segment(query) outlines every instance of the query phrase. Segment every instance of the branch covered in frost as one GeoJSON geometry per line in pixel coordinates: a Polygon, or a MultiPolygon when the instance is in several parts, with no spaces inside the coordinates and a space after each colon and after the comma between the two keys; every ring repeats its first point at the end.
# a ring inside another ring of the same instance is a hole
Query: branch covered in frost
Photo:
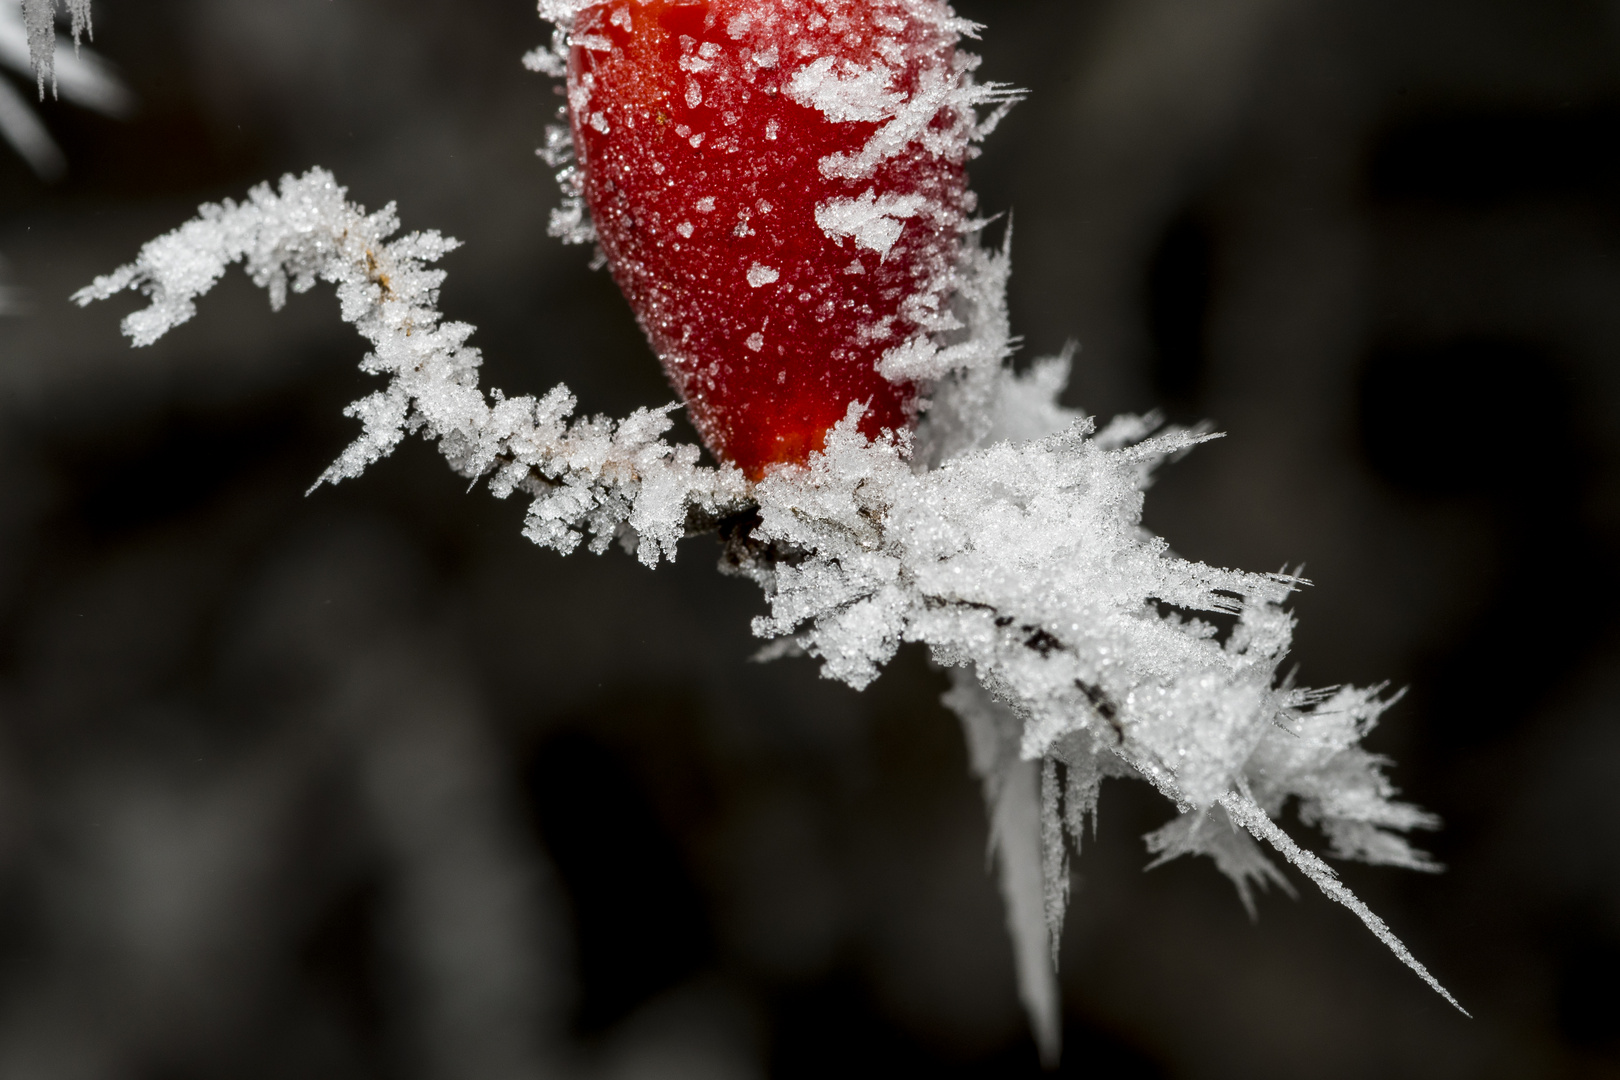
{"type": "Polygon", "coordinates": [[[80,304],[136,288],[152,300],[123,324],[139,346],[193,317],[195,301],[238,261],[276,306],[322,279],[336,284],[342,313],[373,345],[361,366],[388,385],[348,408],[365,430],[320,480],[353,478],[413,432],[434,440],[460,475],[488,479],[495,495],[532,494],[525,535],[566,553],[588,536],[595,552],[617,537],[652,566],[691,528],[726,524],[726,567],[761,584],[769,610],[753,624],[773,655],[802,651],[821,659],[824,675],[863,689],[905,642],[920,642],[954,677],[945,701],[961,718],[985,795],[1025,1002],[1047,1061],[1055,1060],[1060,1027],[1054,967],[1068,896],[1069,844],[1077,854],[1105,777],[1141,778],[1163,793],[1180,815],[1146,839],[1157,864],[1187,853],[1211,856],[1253,914],[1253,886],[1290,888],[1256,841],[1277,850],[1330,897],[1350,908],[1396,955],[1455,1006],[1456,1002],[1320,859],[1296,845],[1273,821],[1292,799],[1304,824],[1322,829],[1335,856],[1426,870],[1436,867],[1402,835],[1436,820],[1403,802],[1361,740],[1392,701],[1377,688],[1300,689],[1278,676],[1295,624],[1281,606],[1303,582],[1296,575],[1221,569],[1180,558],[1141,525],[1144,494],[1157,466],[1215,436],[1130,416],[1103,427],[1057,403],[1069,370],[1065,356],[1013,373],[1005,301],[1009,256],[966,238],[950,285],[954,303],[925,336],[892,349],[879,365],[932,388],[918,430],[873,443],[859,433],[856,403],[806,467],[779,467],[751,486],[734,467],[700,467],[697,447],[667,444],[668,408],[568,422],[576,401],[561,385],[539,399],[481,392],[470,325],[442,321],[435,304],[444,273],[429,266],[456,245],[433,231],[399,236],[393,206],[367,216],[323,170],[252,190],[246,202],[203,206],[197,219],[146,245],[137,260],[78,293],[80,304]]]}
{"type": "Polygon", "coordinates": [[[445,273],[430,266],[458,244],[431,230],[390,239],[400,226],[392,204],[371,215],[349,202],[331,174],[317,168],[300,177],[283,177],[278,193],[265,184],[251,190],[246,201],[203,205],[196,219],[145,245],[135,262],[99,279],[73,296],[82,305],[132,288],[149,296],[151,305],[124,318],[123,331],[138,346],[150,344],[195,315],[195,299],[213,288],[230,265],[241,261],[254,283],[268,290],[273,309],[322,280],[336,284],[342,318],[353,324],[373,346],[361,369],[388,378],[386,387],[350,405],[345,414],[361,419],[364,431],[316,481],[330,483],[357,476],[413,432],[436,442],[454,469],[468,479],[486,478],[498,498],[520,490],[533,497],[524,531],[536,543],[567,553],[585,539],[599,553],[617,537],[650,566],[673,554],[690,521],[713,522],[746,506],[747,483],[737,469],[700,467],[696,446],[673,446],[661,438],[671,425],[667,408],[638,410],[622,422],[596,417],[569,420],[577,401],[561,384],[542,397],[485,395],[477,384],[481,355],[466,344],[474,328],[466,323],[441,321],[436,298],[445,273]]]}

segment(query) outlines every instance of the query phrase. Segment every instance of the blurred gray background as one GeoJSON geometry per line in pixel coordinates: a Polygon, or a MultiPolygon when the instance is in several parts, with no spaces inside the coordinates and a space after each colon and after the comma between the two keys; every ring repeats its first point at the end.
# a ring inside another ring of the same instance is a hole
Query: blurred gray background
{"type": "MultiPolygon", "coordinates": [[[[520,539],[522,505],[467,491],[426,445],[409,444],[357,483],[303,493],[355,431],[340,409],[370,387],[354,366],[364,349],[319,288],[277,315],[238,273],[157,348],[131,352],[116,331],[133,298],[80,312],[65,297],[209,200],[320,163],[370,207],[397,199],[406,227],[436,227],[467,242],[447,263],[444,311],[478,326],[488,385],[535,393],[566,380],[587,410],[618,414],[671,396],[612,281],[544,234],[556,186],[533,152],[560,100],[518,57],[548,36],[524,0],[98,0],[95,47],[117,63],[142,105],[121,123],[51,102],[41,110],[69,165],[51,186],[0,153],[0,1077],[11,1079],[1034,1076],[976,792],[939,673],[907,651],[865,695],[820,680],[807,660],[751,665],[754,587],[714,573],[715,543],[688,540],[676,566],[650,573],[620,553],[559,558],[520,539]]],[[[1620,646],[1614,626],[1620,509],[1620,4],[1590,0],[962,0],[959,11],[984,23],[983,75],[1031,90],[972,169],[986,211],[1016,210],[1013,316],[1030,358],[1082,343],[1069,400],[1104,416],[1154,407],[1231,433],[1171,468],[1148,498],[1148,523],[1188,557],[1260,570],[1303,561],[1315,584],[1298,599],[1301,680],[1411,686],[1371,741],[1408,797],[1444,815],[1440,877],[1349,865],[1343,875],[1475,1014],[1461,1019],[1315,890],[1265,897],[1255,925],[1210,865],[1183,861],[1144,875],[1141,840],[1171,809],[1139,784],[1104,786],[1100,837],[1081,857],[1063,953],[1068,1075],[1104,1077],[1588,1077],[1620,1075],[1620,646]]]]}

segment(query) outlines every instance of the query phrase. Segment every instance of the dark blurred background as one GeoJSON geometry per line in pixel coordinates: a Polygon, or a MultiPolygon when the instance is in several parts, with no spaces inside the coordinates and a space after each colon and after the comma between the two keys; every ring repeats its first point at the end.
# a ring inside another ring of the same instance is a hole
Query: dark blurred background
{"type": "MultiPolygon", "coordinates": [[[[10,1079],[992,1076],[1036,1074],[985,844],[984,816],[940,674],[910,650],[864,695],[821,680],[807,660],[751,665],[754,587],[716,574],[713,541],[686,541],[678,565],[650,573],[623,555],[556,557],[521,540],[522,505],[467,491],[425,444],[409,444],[359,482],[303,493],[357,429],[340,409],[371,386],[354,366],[364,349],[320,288],[276,315],[238,272],[157,348],[131,352],[116,329],[134,298],[80,312],[65,297],[209,200],[320,163],[370,207],[398,199],[404,223],[458,235],[442,307],[479,328],[488,385],[537,393],[564,379],[589,410],[618,414],[671,396],[610,279],[544,234],[556,186],[533,152],[560,99],[518,57],[548,36],[526,0],[98,0],[95,47],[118,64],[142,107],[121,123],[48,101],[41,110],[70,167],[53,186],[0,152],[0,1075],[10,1079]]],[[[983,75],[1031,89],[973,169],[986,211],[1017,210],[1013,315],[1030,357],[1082,343],[1069,400],[1104,416],[1162,406],[1174,420],[1211,419],[1230,436],[1169,469],[1149,498],[1148,522],[1186,556],[1257,570],[1306,562],[1296,657],[1307,684],[1389,681],[1412,689],[1371,740],[1407,796],[1443,815],[1440,877],[1348,865],[1343,875],[1475,1014],[1456,1016],[1345,913],[1314,892],[1264,898],[1256,925],[1208,863],[1184,861],[1144,874],[1141,840],[1171,809],[1142,785],[1105,786],[1100,836],[1080,860],[1063,957],[1067,1075],[1103,1077],[1589,1077],[1620,1075],[1620,645],[1614,625],[1620,503],[1620,3],[1597,0],[962,0],[958,10],[986,24],[983,75]]]]}

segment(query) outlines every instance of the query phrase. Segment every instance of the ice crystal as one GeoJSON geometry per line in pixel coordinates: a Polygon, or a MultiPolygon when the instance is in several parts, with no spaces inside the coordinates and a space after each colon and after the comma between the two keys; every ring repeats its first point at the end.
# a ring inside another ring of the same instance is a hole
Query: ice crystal
{"type": "MultiPolygon", "coordinates": [[[[46,84],[50,82],[54,94],[56,89],[55,54],[55,23],[58,0],[21,0],[21,13],[25,24],[31,66],[36,76],[38,93],[43,101],[46,84]]],[[[82,37],[93,37],[90,0],[64,0],[71,19],[71,32],[77,49],[82,37]]]]}
{"type": "MultiPolygon", "coordinates": [[[[88,0],[74,0],[69,4],[76,47],[71,54],[56,55],[53,0],[24,0],[20,6],[13,0],[0,0],[0,65],[34,80],[42,100],[47,83],[68,102],[114,117],[122,117],[132,110],[135,99],[104,60],[78,45],[79,36],[90,31],[88,0]]],[[[41,178],[54,179],[65,171],[66,159],[25,97],[4,79],[0,79],[0,139],[4,139],[41,178]]]]}

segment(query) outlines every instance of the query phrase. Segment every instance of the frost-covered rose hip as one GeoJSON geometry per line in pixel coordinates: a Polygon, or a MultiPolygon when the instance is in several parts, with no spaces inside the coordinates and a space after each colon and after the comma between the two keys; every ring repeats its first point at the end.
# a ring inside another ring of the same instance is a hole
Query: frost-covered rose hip
{"type": "Polygon", "coordinates": [[[875,366],[887,351],[939,325],[948,277],[970,201],[963,174],[974,117],[956,103],[968,62],[954,47],[963,25],[937,0],[618,0],[585,8],[573,21],[568,79],[570,115],[583,189],[607,262],[710,449],[756,477],[776,462],[804,462],[855,401],[867,405],[861,426],[870,437],[914,422],[916,386],[886,379],[875,366]]]}
{"type": "MultiPolygon", "coordinates": [[[[319,481],[356,477],[413,433],[435,440],[455,471],[500,495],[531,494],[524,535],[561,553],[625,542],[648,567],[670,558],[693,525],[758,511],[736,564],[765,589],[769,610],[753,631],[822,659],[824,674],[860,690],[910,641],[955,671],[945,702],[962,720],[987,803],[1023,999],[1046,1066],[1056,1065],[1063,1017],[1054,967],[1070,885],[1067,839],[1077,851],[1104,777],[1148,778],[1179,814],[1145,839],[1158,861],[1202,853],[1233,880],[1252,915],[1253,886],[1287,882],[1255,842],[1269,846],[1350,911],[1451,1005],[1462,1007],[1319,855],[1297,843],[1273,818],[1288,805],[1323,832],[1335,857],[1436,870],[1403,834],[1438,822],[1395,797],[1381,759],[1358,744],[1393,701],[1375,689],[1305,690],[1278,676],[1295,624],[1284,605],[1300,578],[1220,569],[1178,558],[1141,525],[1143,491],[1158,464],[1208,437],[1124,417],[1100,433],[1061,403],[1063,360],[1013,372],[1004,293],[1009,257],[960,240],[968,205],[961,169],[971,141],[986,134],[1017,94],[972,82],[956,24],[941,0],[708,0],[702,6],[658,0],[539,0],[559,35],[525,62],[554,76],[566,73],[557,44],[566,39],[575,142],[604,250],[711,446],[752,474],[827,449],[814,476],[785,471],[751,487],[736,469],[699,466],[695,447],[667,443],[661,410],[570,420],[577,401],[560,383],[540,398],[482,389],[472,326],[444,320],[437,306],[444,273],[432,265],[457,244],[433,231],[401,234],[393,205],[369,215],[322,169],[212,205],[73,297],[81,304],[135,289],[152,302],[124,319],[124,333],[146,346],[189,319],[228,266],[241,262],[276,306],[321,279],[336,284],[342,314],[371,344],[361,368],[389,381],[349,407],[364,429],[319,481]],[[864,401],[868,430],[909,423],[917,388],[882,381],[884,372],[932,382],[933,421],[918,442],[921,470],[831,424],[864,401]],[[1237,618],[1224,643],[1193,612],[1237,618]]],[[[553,231],[585,241],[577,171],[553,231]]],[[[547,159],[561,165],[566,133],[548,133],[547,159]]]]}

